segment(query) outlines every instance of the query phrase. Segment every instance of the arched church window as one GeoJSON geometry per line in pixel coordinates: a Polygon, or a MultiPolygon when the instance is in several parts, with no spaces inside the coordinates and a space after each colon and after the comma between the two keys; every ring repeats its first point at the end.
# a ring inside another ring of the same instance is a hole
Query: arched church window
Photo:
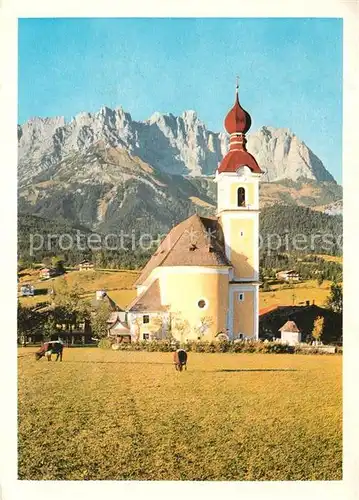
{"type": "Polygon", "coordinates": [[[240,207],[244,207],[245,205],[245,190],[243,187],[239,187],[237,191],[237,206],[240,207]]]}

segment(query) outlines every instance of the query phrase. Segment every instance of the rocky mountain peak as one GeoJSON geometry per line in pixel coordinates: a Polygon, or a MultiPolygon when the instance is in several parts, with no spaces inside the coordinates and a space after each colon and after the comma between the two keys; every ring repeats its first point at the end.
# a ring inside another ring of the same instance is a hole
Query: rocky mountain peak
{"type": "Polygon", "coordinates": [[[262,180],[270,182],[287,178],[295,181],[299,178],[305,178],[320,181],[330,181],[335,182],[333,177],[325,168],[323,164],[317,156],[307,147],[303,141],[299,138],[288,128],[277,128],[270,126],[262,126],[259,130],[253,133],[248,136],[247,148],[250,153],[254,155],[258,163],[265,172],[263,176],[262,180]]]}
{"type": "MultiPolygon", "coordinates": [[[[130,154],[136,156],[155,169],[172,174],[197,176],[214,174],[219,162],[228,151],[228,135],[210,131],[193,110],[186,110],[178,118],[172,114],[155,113],[146,121],[134,121],[130,114],[121,107],[113,109],[103,105],[96,113],[83,112],[76,115],[70,122],[66,123],[64,117],[42,118],[35,118],[18,127],[19,163],[19,178],[21,182],[30,182],[32,177],[61,161],[75,153],[84,153],[92,145],[100,141],[112,147],[126,150],[130,154]]],[[[256,157],[258,163],[265,172],[262,180],[271,181],[287,178],[296,180],[300,177],[322,181],[333,181],[333,178],[316,155],[289,129],[280,129],[270,126],[263,126],[258,131],[248,135],[247,149],[256,157]]]]}
{"type": "Polygon", "coordinates": [[[196,111],[192,110],[185,110],[181,115],[181,116],[185,121],[190,122],[194,122],[198,121],[198,117],[196,111]]]}

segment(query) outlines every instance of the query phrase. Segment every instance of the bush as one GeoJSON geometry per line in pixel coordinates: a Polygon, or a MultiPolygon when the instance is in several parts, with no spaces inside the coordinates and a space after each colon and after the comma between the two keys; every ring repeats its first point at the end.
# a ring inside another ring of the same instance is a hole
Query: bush
{"type": "Polygon", "coordinates": [[[99,348],[106,349],[110,349],[112,344],[111,340],[107,338],[103,338],[99,341],[98,346],[99,348]]]}
{"type": "Polygon", "coordinates": [[[262,291],[267,292],[267,291],[271,291],[271,287],[267,281],[264,281],[263,284],[262,291]]]}
{"type": "Polygon", "coordinates": [[[231,346],[231,342],[230,341],[222,340],[224,341],[219,341],[216,346],[216,351],[214,352],[227,352],[229,351],[231,346]]]}
{"type": "Polygon", "coordinates": [[[205,348],[205,352],[208,353],[215,353],[217,348],[216,344],[213,342],[208,342],[210,343],[206,344],[205,348]]]}

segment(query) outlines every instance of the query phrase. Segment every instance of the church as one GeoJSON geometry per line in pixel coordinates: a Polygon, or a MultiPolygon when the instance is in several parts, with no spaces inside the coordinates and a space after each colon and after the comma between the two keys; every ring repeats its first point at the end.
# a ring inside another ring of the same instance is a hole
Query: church
{"type": "Polygon", "coordinates": [[[237,84],[234,105],[227,114],[224,125],[230,137],[229,151],[218,166],[215,179],[217,186],[217,211],[215,217],[203,217],[195,214],[171,229],[143,269],[136,283],[137,296],[127,308],[127,321],[133,340],[148,340],[172,337],[181,342],[193,340],[210,341],[220,337],[234,339],[258,339],[259,249],[259,182],[262,172],[254,157],[246,150],[246,135],[251,125],[251,117],[240,104],[237,84]]]}

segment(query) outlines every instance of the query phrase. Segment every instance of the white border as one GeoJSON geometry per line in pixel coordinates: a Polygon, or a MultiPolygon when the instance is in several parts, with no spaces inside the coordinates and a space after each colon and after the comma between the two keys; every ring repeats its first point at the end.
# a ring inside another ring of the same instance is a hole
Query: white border
{"type": "Polygon", "coordinates": [[[3,270],[3,281],[10,284],[1,288],[1,305],[6,313],[2,316],[4,332],[13,332],[16,324],[16,285],[12,285],[16,271],[16,140],[15,129],[17,122],[16,68],[17,64],[16,41],[17,30],[16,17],[64,17],[153,16],[174,17],[178,16],[305,17],[344,17],[344,173],[344,317],[344,481],[246,482],[183,482],[131,482],[91,481],[87,482],[53,481],[16,481],[16,346],[11,335],[3,335],[0,365],[2,379],[8,382],[2,385],[2,399],[1,452],[0,468],[2,496],[4,500],[76,499],[84,495],[89,500],[100,498],[143,498],[144,494],[152,498],[197,498],[204,495],[209,499],[223,497],[227,498],[291,500],[316,499],[320,496],[330,499],[344,498],[348,500],[357,499],[358,485],[357,473],[359,465],[358,443],[359,397],[357,385],[359,351],[357,337],[357,285],[358,281],[356,219],[359,212],[357,151],[358,83],[358,58],[357,49],[359,45],[358,4],[356,0],[307,0],[267,1],[224,0],[220,3],[188,0],[163,2],[151,0],[138,0],[136,4],[117,2],[109,0],[80,2],[65,0],[53,3],[46,0],[3,0],[1,7],[0,32],[1,39],[0,94],[1,102],[0,137],[3,163],[7,167],[1,187],[0,203],[1,213],[6,215],[3,219],[3,233],[2,258],[6,265],[3,270]]]}

